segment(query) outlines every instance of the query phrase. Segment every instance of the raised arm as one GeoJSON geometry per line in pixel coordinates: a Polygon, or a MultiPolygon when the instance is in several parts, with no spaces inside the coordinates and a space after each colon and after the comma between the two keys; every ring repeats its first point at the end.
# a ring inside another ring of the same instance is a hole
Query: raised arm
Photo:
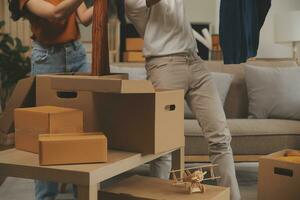
{"type": "Polygon", "coordinates": [[[137,30],[142,37],[144,36],[145,27],[146,25],[145,21],[147,21],[147,17],[149,13],[149,8],[147,5],[147,4],[146,0],[125,0],[125,11],[128,18],[134,25],[137,30]]]}
{"type": "Polygon", "coordinates": [[[91,24],[92,23],[93,11],[94,6],[93,8],[93,6],[89,8],[87,8],[86,4],[84,2],[78,7],[77,12],[77,16],[80,22],[85,26],[87,26],[91,24]]]}
{"type": "Polygon", "coordinates": [[[28,0],[25,5],[19,5],[21,6],[21,10],[24,9],[24,6],[32,13],[38,16],[49,20],[50,21],[60,21],[65,19],[77,9],[81,4],[83,0],[65,0],[58,4],[59,5],[54,5],[46,1],[42,0],[28,0]]]}

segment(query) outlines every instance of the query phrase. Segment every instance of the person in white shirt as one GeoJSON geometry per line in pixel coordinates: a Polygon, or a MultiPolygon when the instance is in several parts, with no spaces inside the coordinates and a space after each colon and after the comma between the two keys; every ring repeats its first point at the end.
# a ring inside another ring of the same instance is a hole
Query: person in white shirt
{"type": "MultiPolygon", "coordinates": [[[[204,136],[207,139],[210,158],[211,162],[219,165],[218,172],[221,177],[219,184],[231,188],[231,200],[237,200],[241,199],[235,172],[232,150],[230,145],[231,139],[231,135],[227,125],[223,107],[212,78],[203,61],[197,54],[197,48],[195,39],[190,24],[186,18],[183,0],[125,0],[125,6],[126,14],[129,19],[134,25],[139,33],[144,39],[144,47],[143,52],[146,59],[146,64],[147,76],[152,82],[155,87],[161,89],[184,89],[186,100],[196,117],[203,130],[204,136]]],[[[160,158],[151,164],[151,175],[161,178],[168,179],[171,168],[171,156],[169,155],[160,158]]]]}

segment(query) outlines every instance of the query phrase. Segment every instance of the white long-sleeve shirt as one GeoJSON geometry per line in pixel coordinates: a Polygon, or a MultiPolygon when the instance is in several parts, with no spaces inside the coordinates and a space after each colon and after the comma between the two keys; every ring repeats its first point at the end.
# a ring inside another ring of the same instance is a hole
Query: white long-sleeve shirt
{"type": "Polygon", "coordinates": [[[192,29],[190,24],[186,18],[183,0],[162,0],[158,3],[149,8],[146,5],[146,0],[125,0],[125,4],[126,14],[129,19],[134,25],[139,33],[144,39],[144,47],[143,52],[146,57],[157,56],[161,56],[180,53],[193,53],[197,51],[197,47],[195,39],[193,35],[192,29]]]}

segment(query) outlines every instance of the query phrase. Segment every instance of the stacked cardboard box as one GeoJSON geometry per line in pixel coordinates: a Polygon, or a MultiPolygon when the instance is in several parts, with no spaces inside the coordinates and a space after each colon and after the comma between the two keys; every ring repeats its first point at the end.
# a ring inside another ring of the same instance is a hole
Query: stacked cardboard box
{"type": "Polygon", "coordinates": [[[40,107],[25,108],[15,109],[15,128],[16,132],[15,139],[16,148],[20,150],[26,151],[34,153],[39,153],[39,160],[41,165],[77,164],[88,163],[103,162],[107,162],[107,139],[102,133],[83,133],[83,112],[76,109],[51,106],[42,106],[40,107]]]}
{"type": "Polygon", "coordinates": [[[74,133],[76,134],[71,134],[39,135],[39,159],[41,165],[50,165],[73,164],[93,163],[102,162],[107,162],[107,141],[106,137],[102,134],[96,133],[82,134],[74,133]]]}
{"type": "Polygon", "coordinates": [[[101,191],[99,197],[103,200],[166,200],[230,200],[230,192],[229,188],[213,186],[206,185],[206,191],[203,193],[195,193],[191,195],[188,193],[185,187],[176,187],[172,186],[172,181],[146,177],[137,176],[133,176],[133,177],[116,184],[110,188],[101,191]]]}
{"type": "Polygon", "coordinates": [[[144,40],[141,38],[126,38],[126,52],[124,52],[123,57],[124,62],[144,62],[145,60],[145,59],[142,52],[144,44],[144,40]]]}
{"type": "Polygon", "coordinates": [[[64,108],[52,106],[41,106],[43,107],[21,108],[15,110],[15,144],[16,148],[21,150],[28,151],[34,153],[38,153],[38,134],[53,134],[62,133],[83,132],[83,112],[79,110],[68,108],[64,108]]]}
{"type": "Polygon", "coordinates": [[[300,200],[299,184],[300,186],[300,151],[298,152],[298,156],[287,156],[291,150],[284,150],[279,152],[278,152],[265,156],[261,157],[259,161],[259,172],[258,195],[258,200],[282,200],[284,199],[289,200],[300,200]]]}

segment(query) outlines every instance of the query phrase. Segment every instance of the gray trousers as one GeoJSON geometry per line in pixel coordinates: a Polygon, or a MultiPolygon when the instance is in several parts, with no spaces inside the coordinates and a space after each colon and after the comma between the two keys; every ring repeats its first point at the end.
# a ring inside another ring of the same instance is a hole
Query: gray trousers
{"type": "MultiPolygon", "coordinates": [[[[229,187],[231,188],[231,200],[237,200],[241,199],[238,185],[236,177],[232,151],[230,144],[231,140],[231,135],[227,125],[226,118],[221,101],[211,75],[206,68],[202,59],[195,55],[176,54],[176,55],[148,58],[146,64],[147,76],[149,80],[151,80],[154,86],[159,89],[184,89],[186,101],[196,117],[203,130],[204,136],[208,143],[209,154],[211,162],[220,166],[217,169],[217,173],[222,178],[218,181],[219,185],[229,187]]],[[[152,176],[168,179],[171,168],[171,156],[169,155],[160,158],[151,163],[150,167],[152,176]]]]}

